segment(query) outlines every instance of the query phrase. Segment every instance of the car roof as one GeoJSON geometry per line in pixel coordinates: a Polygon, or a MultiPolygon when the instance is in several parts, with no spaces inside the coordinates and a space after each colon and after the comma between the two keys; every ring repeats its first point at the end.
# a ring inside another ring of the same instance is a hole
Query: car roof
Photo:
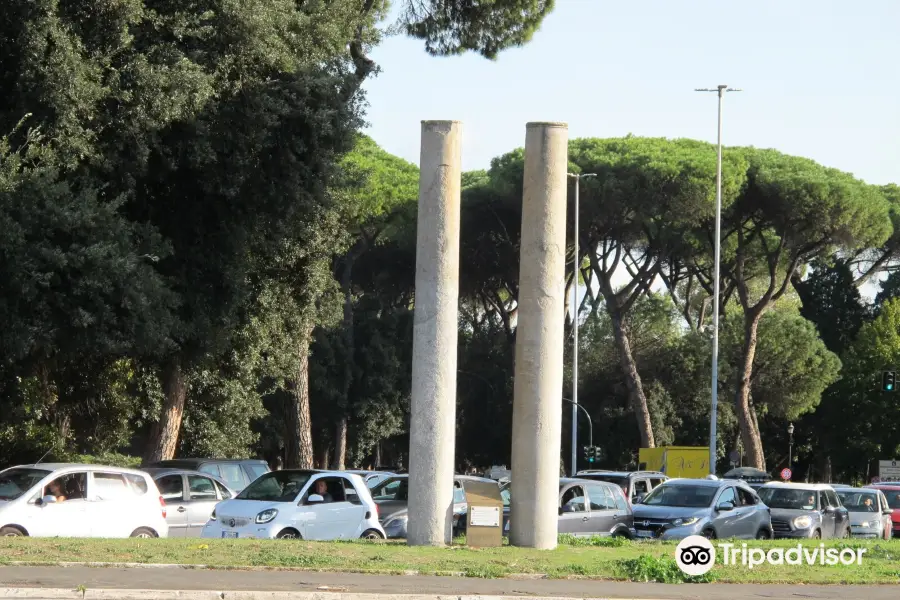
{"type": "Polygon", "coordinates": [[[218,477],[209,473],[202,472],[189,469],[185,469],[173,467],[147,467],[140,470],[150,474],[155,479],[160,476],[179,474],[200,476],[212,479],[216,481],[227,488],[229,486],[218,477]]]}
{"type": "Polygon", "coordinates": [[[804,483],[795,483],[777,482],[773,481],[765,484],[761,487],[770,488],[792,489],[807,490],[813,490],[817,491],[830,490],[834,491],[834,488],[828,484],[804,483]]]}
{"type": "Polygon", "coordinates": [[[587,479],[580,478],[576,476],[575,478],[570,477],[560,478],[560,486],[576,483],[594,485],[602,485],[618,487],[618,485],[610,482],[587,479]]]}
{"type": "Polygon", "coordinates": [[[232,459],[210,458],[180,458],[158,461],[154,461],[145,465],[148,467],[171,466],[177,466],[181,464],[196,464],[213,462],[220,463],[239,463],[268,464],[263,459],[232,459]]]}
{"type": "Polygon", "coordinates": [[[876,488],[858,488],[847,486],[842,486],[838,488],[834,488],[836,492],[868,492],[881,491],[876,488]]]}
{"type": "Polygon", "coordinates": [[[581,470],[576,473],[576,477],[580,475],[597,475],[620,476],[624,477],[652,475],[661,476],[666,476],[665,474],[659,471],[625,471],[603,470],[581,470]]]}
{"type": "Polygon", "coordinates": [[[878,482],[880,483],[870,484],[863,487],[867,488],[886,489],[893,491],[900,490],[900,482],[878,482]]]}
{"type": "Polygon", "coordinates": [[[726,485],[736,485],[751,489],[749,485],[745,481],[738,479],[704,479],[682,478],[671,478],[661,484],[667,486],[677,486],[688,485],[704,487],[722,487],[726,485]]]}
{"type": "Polygon", "coordinates": [[[10,468],[28,468],[53,472],[64,470],[105,471],[109,471],[128,474],[132,474],[147,475],[144,471],[136,469],[119,467],[107,465],[75,463],[36,463],[38,464],[18,465],[10,468]]]}

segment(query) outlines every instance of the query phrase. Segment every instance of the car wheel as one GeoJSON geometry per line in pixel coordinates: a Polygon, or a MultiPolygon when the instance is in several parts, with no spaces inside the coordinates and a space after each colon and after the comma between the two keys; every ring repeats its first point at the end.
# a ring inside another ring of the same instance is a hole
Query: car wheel
{"type": "Polygon", "coordinates": [[[821,539],[822,537],[821,531],[817,529],[817,530],[814,531],[811,537],[811,539],[821,539]]]}
{"type": "Polygon", "coordinates": [[[772,533],[766,528],[762,528],[757,532],[756,539],[759,540],[765,540],[772,539],[772,533]]]}
{"type": "Polygon", "coordinates": [[[849,527],[847,527],[844,531],[844,532],[842,536],[843,539],[847,539],[851,538],[851,532],[849,527]]]}
{"type": "Polygon", "coordinates": [[[360,539],[375,540],[381,540],[385,539],[380,532],[375,529],[369,529],[362,534],[360,539]]]}
{"type": "Polygon", "coordinates": [[[298,531],[291,529],[285,529],[277,534],[276,539],[282,539],[286,540],[295,539],[302,539],[298,531]]]}
{"type": "Polygon", "coordinates": [[[135,538],[139,538],[148,539],[157,538],[158,536],[154,531],[148,528],[141,527],[137,529],[131,533],[130,537],[135,538]]]}
{"type": "Polygon", "coordinates": [[[710,528],[707,529],[703,530],[704,531],[700,534],[704,537],[711,540],[717,539],[717,537],[714,529],[710,528]]]}
{"type": "Polygon", "coordinates": [[[6,526],[1,528],[0,529],[0,537],[23,537],[26,535],[23,531],[16,527],[6,526]]]}

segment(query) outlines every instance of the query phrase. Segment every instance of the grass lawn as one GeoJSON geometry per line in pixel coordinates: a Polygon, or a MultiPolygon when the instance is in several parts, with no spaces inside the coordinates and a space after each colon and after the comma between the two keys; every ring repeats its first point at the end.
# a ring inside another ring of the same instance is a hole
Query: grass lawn
{"type": "MultiPolygon", "coordinates": [[[[600,579],[671,582],[696,581],[681,574],[674,562],[674,543],[562,538],[560,547],[552,552],[509,547],[476,550],[458,544],[449,548],[409,547],[399,542],[332,542],[172,539],[139,540],[0,538],[0,564],[55,564],[63,562],[102,562],[173,563],[221,568],[265,567],[347,572],[400,574],[411,571],[423,574],[461,575],[471,577],[500,577],[518,574],[541,574],[551,578],[584,577],[600,579]]],[[[720,552],[716,567],[702,580],[741,583],[798,583],[839,584],[843,583],[900,584],[900,540],[863,542],[846,540],[825,543],[826,547],[866,548],[862,566],[784,565],[749,568],[722,565],[720,552]]],[[[749,548],[795,548],[798,542],[782,541],[764,542],[749,541],[749,548]]],[[[805,547],[814,548],[819,545],[807,542],[805,547]]]]}

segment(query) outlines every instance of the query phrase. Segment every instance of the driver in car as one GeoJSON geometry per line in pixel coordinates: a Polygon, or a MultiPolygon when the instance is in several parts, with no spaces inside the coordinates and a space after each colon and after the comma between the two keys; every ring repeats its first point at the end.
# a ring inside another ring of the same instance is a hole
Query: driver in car
{"type": "Polygon", "coordinates": [[[47,488],[47,494],[55,497],[57,502],[62,502],[67,499],[64,493],[62,485],[60,480],[55,480],[49,484],[47,488]]]}
{"type": "Polygon", "coordinates": [[[315,486],[314,493],[319,495],[323,497],[323,502],[332,502],[333,500],[332,496],[328,492],[327,481],[321,479],[316,482],[315,486]]]}

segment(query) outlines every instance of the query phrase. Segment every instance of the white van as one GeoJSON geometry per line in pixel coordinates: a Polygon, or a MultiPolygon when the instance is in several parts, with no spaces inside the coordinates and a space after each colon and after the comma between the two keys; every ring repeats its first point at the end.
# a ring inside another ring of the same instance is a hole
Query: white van
{"type": "Polygon", "coordinates": [[[155,538],[168,536],[165,503],[150,475],[140,471],[100,465],[72,464],[38,464],[13,467],[0,471],[0,536],[125,538],[130,537],[155,538]]]}

